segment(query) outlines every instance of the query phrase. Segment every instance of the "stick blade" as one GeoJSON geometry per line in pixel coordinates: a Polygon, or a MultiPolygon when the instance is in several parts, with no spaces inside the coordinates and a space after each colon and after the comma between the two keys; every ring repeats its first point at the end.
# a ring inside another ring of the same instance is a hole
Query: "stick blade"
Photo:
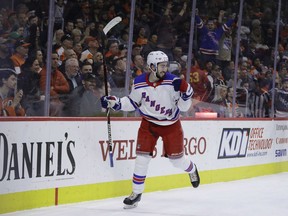
{"type": "Polygon", "coordinates": [[[108,32],[115,26],[120,22],[122,21],[122,18],[120,16],[116,16],[118,17],[113,18],[103,29],[104,34],[107,35],[108,32]]]}

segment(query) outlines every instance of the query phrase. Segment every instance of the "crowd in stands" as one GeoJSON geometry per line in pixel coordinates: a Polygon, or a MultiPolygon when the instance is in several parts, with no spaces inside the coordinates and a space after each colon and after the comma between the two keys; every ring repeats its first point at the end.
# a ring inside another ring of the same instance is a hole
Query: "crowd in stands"
{"type": "MultiPolygon", "coordinates": [[[[48,45],[48,29],[49,1],[39,0],[14,0],[13,10],[8,0],[0,6],[0,116],[43,116],[45,99],[47,95],[47,77],[50,77],[50,116],[100,116],[105,114],[100,105],[99,98],[105,94],[104,73],[106,66],[109,91],[119,96],[125,87],[126,73],[131,74],[131,80],[141,74],[147,72],[146,57],[150,51],[160,50],[166,53],[171,61],[170,71],[186,79],[188,60],[191,64],[189,80],[194,89],[193,104],[188,115],[193,115],[197,112],[216,112],[218,117],[288,117],[288,16],[281,16],[276,69],[274,67],[277,7],[277,2],[269,0],[258,0],[244,1],[242,24],[238,27],[239,0],[217,0],[197,1],[197,8],[195,12],[195,21],[192,59],[187,59],[190,34],[191,8],[191,1],[183,0],[166,1],[162,0],[152,2],[137,0],[135,11],[132,52],[130,68],[127,68],[127,59],[129,35],[129,20],[131,7],[129,0],[55,0],[53,43],[48,45]],[[103,27],[116,16],[122,16],[122,21],[105,36],[103,27]],[[235,74],[235,62],[237,43],[237,27],[241,30],[240,36],[239,59],[237,71],[235,74]],[[52,56],[46,56],[48,46],[52,46],[52,56]],[[51,59],[51,70],[47,70],[47,58],[51,59]],[[270,113],[273,105],[276,113],[270,113]],[[234,92],[236,92],[235,104],[233,102],[234,92]],[[272,105],[272,97],[275,99],[272,105]]],[[[288,14],[288,2],[282,2],[281,15],[288,14]]]]}

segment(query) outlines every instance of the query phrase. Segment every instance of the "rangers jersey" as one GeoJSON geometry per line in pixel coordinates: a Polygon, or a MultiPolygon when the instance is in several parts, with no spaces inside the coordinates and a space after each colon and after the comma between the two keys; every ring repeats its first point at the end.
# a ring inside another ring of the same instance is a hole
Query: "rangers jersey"
{"type": "Polygon", "coordinates": [[[149,80],[149,73],[145,73],[135,78],[132,88],[131,93],[127,96],[120,99],[121,105],[121,110],[126,111],[130,111],[139,110],[141,116],[149,121],[159,125],[171,125],[179,119],[180,111],[187,111],[191,105],[191,101],[190,97],[194,93],[192,88],[188,83],[188,90],[186,91],[186,95],[190,95],[188,99],[182,96],[185,95],[179,91],[176,92],[172,83],[174,79],[180,79],[176,76],[168,72],[165,75],[164,79],[160,80],[157,82],[151,83],[149,80]]]}

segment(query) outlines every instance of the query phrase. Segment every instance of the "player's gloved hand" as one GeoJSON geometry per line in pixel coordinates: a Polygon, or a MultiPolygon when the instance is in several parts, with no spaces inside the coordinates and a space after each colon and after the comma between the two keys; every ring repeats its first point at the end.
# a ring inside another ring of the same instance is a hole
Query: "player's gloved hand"
{"type": "Polygon", "coordinates": [[[181,93],[181,98],[185,101],[191,98],[193,94],[193,88],[183,79],[181,79],[177,78],[173,80],[172,85],[174,86],[174,90],[176,91],[180,91],[181,93]]]}
{"type": "Polygon", "coordinates": [[[172,84],[174,87],[174,89],[175,91],[186,92],[188,87],[188,83],[183,79],[177,78],[175,78],[172,83],[172,84]]]}
{"type": "Polygon", "coordinates": [[[108,109],[106,108],[111,108],[116,111],[121,109],[121,104],[120,99],[114,96],[102,96],[101,99],[101,105],[102,107],[108,109]]]}

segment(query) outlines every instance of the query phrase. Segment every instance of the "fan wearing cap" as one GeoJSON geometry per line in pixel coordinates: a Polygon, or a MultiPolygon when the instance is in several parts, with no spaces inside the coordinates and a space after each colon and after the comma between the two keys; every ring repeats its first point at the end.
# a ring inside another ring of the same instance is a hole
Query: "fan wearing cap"
{"type": "MultiPolygon", "coordinates": [[[[104,84],[103,86],[104,81],[96,77],[96,75],[91,73],[85,73],[87,74],[83,74],[83,78],[82,83],[84,85],[78,87],[73,90],[70,97],[69,96],[69,101],[67,104],[65,116],[96,116],[105,115],[105,112],[103,112],[100,101],[100,98],[105,95],[104,90],[104,84]]],[[[108,84],[108,92],[110,92],[110,87],[108,84]]]]}
{"type": "Polygon", "coordinates": [[[18,40],[15,44],[15,51],[13,55],[12,55],[10,59],[11,59],[13,63],[17,74],[21,73],[20,67],[25,63],[25,59],[27,58],[29,50],[30,43],[25,42],[24,40],[18,40]]]}
{"type": "Polygon", "coordinates": [[[62,63],[66,58],[64,54],[64,51],[67,49],[72,49],[73,47],[73,40],[71,36],[72,35],[66,34],[61,37],[61,47],[59,47],[56,51],[59,56],[60,59],[59,60],[58,64],[61,65],[62,63]]]}
{"type": "Polygon", "coordinates": [[[99,48],[99,43],[97,39],[97,38],[91,36],[87,36],[85,40],[85,44],[87,48],[81,53],[80,61],[83,62],[87,59],[93,59],[97,52],[98,52],[99,48]]]}

